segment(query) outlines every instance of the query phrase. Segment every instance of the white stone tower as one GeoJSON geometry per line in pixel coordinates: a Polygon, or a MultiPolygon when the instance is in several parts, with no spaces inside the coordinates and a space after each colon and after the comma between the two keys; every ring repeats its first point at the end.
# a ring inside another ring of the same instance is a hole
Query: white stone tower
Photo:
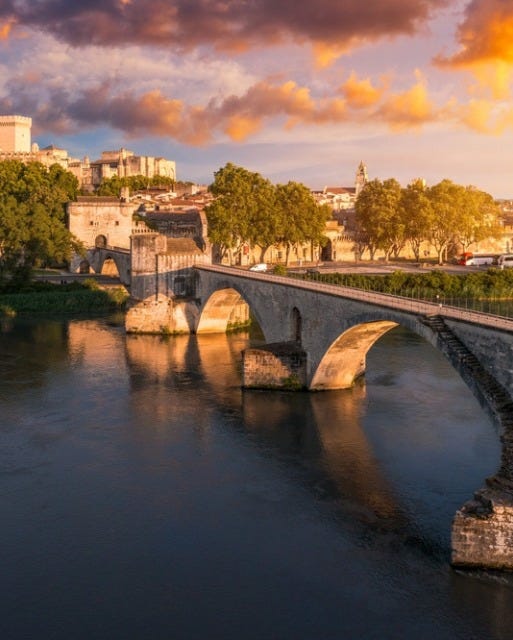
{"type": "Polygon", "coordinates": [[[31,153],[31,130],[32,118],[16,115],[0,115],[0,152],[7,153],[31,153]]]}
{"type": "Polygon", "coordinates": [[[368,181],[368,177],[367,168],[365,164],[361,161],[358,167],[356,174],[355,186],[356,190],[355,194],[357,198],[365,185],[368,181]]]}

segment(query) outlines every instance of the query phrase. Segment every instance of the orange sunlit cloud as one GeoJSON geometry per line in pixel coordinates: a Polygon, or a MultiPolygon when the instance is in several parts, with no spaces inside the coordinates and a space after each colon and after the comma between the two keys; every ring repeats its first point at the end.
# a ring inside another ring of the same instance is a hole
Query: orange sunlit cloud
{"type": "Polygon", "coordinates": [[[455,66],[463,66],[486,61],[502,61],[513,63],[513,5],[510,1],[498,0],[472,0],[468,5],[465,11],[465,18],[458,28],[457,37],[461,49],[452,56],[438,59],[442,63],[455,66]]]}
{"type": "Polygon", "coordinates": [[[418,81],[409,89],[401,93],[395,94],[387,97],[379,110],[380,117],[393,129],[399,130],[411,128],[417,128],[424,124],[431,122],[436,118],[437,110],[430,98],[428,92],[424,79],[417,73],[418,77],[418,81]]]}
{"type": "Polygon", "coordinates": [[[313,42],[313,51],[314,59],[318,68],[326,68],[339,58],[348,52],[353,42],[346,42],[345,46],[322,42],[313,42]]]}
{"type": "Polygon", "coordinates": [[[513,77],[513,3],[502,0],[472,0],[466,7],[464,20],[459,26],[457,32],[457,40],[460,46],[458,51],[453,56],[439,56],[434,59],[439,66],[452,69],[465,69],[471,72],[477,80],[478,85],[471,88],[471,93],[484,89],[490,91],[493,98],[502,99],[509,97],[511,93],[511,84],[513,77]]]}
{"type": "MultiPolygon", "coordinates": [[[[329,97],[313,98],[308,88],[300,86],[291,81],[279,84],[262,81],[255,84],[240,96],[232,96],[220,101],[210,101],[206,106],[191,106],[180,100],[167,98],[159,91],[148,92],[138,97],[127,93],[111,97],[107,87],[101,87],[84,93],[80,99],[68,105],[66,110],[70,119],[82,123],[103,121],[134,136],[142,134],[166,136],[191,145],[204,145],[213,141],[220,132],[237,142],[243,142],[257,133],[266,122],[281,118],[283,127],[290,128],[300,125],[310,126],[351,122],[359,124],[367,120],[380,121],[395,130],[414,129],[437,119],[439,113],[431,102],[424,79],[418,74],[416,83],[406,91],[379,95],[370,91],[374,99],[367,98],[367,104],[359,103],[359,110],[350,115],[347,99],[336,95],[329,97]]],[[[470,112],[464,115],[470,126],[477,127],[477,115],[471,116],[470,112]]],[[[361,82],[353,74],[349,80],[350,86],[358,86],[361,82]]],[[[363,85],[369,93],[370,81],[363,81],[363,85]]]]}
{"type": "Polygon", "coordinates": [[[250,116],[234,115],[229,119],[224,131],[233,141],[240,142],[244,141],[257,132],[262,127],[262,123],[261,119],[255,116],[250,116]]]}
{"type": "Polygon", "coordinates": [[[14,21],[6,21],[8,22],[0,23],[0,40],[6,40],[8,39],[13,27],[14,21]]]}
{"type": "Polygon", "coordinates": [[[494,101],[482,99],[475,99],[466,104],[453,106],[453,115],[456,121],[471,130],[483,134],[494,136],[498,136],[503,134],[509,130],[513,130],[513,108],[505,104],[498,104],[494,101]]]}
{"type": "Polygon", "coordinates": [[[384,87],[376,88],[369,78],[359,79],[356,73],[353,71],[347,81],[342,85],[341,90],[347,101],[348,105],[356,109],[368,107],[378,103],[384,92],[384,87]]]}

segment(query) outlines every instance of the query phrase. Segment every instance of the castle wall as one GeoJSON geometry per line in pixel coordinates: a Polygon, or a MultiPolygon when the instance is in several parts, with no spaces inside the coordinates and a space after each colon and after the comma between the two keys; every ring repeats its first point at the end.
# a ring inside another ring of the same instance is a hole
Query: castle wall
{"type": "Polygon", "coordinates": [[[161,294],[167,297],[192,297],[195,293],[195,274],[191,267],[195,265],[210,264],[210,257],[205,253],[198,251],[171,253],[167,253],[167,240],[166,236],[154,233],[132,235],[131,244],[131,296],[138,300],[144,300],[151,296],[157,297],[161,294]]]}

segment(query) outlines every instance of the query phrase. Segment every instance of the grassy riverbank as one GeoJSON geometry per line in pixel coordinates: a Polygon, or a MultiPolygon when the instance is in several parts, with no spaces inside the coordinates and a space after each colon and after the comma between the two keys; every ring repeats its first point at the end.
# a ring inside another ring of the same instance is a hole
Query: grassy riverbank
{"type": "Polygon", "coordinates": [[[18,291],[0,291],[0,315],[11,316],[27,313],[82,313],[103,312],[123,310],[129,295],[123,287],[115,287],[107,289],[100,288],[94,280],[86,280],[82,282],[74,282],[67,284],[53,284],[45,282],[34,282],[18,291]]]}

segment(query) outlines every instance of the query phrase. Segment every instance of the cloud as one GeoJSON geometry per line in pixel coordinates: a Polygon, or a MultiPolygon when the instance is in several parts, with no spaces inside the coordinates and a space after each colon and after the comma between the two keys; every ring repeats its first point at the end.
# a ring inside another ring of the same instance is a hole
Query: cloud
{"type": "Polygon", "coordinates": [[[11,32],[13,25],[13,20],[9,20],[4,22],[0,22],[0,41],[3,40],[7,40],[11,32]]]}
{"type": "Polygon", "coordinates": [[[464,18],[457,30],[457,39],[460,45],[460,50],[450,57],[438,56],[437,61],[441,64],[452,66],[467,66],[477,63],[502,61],[504,62],[513,63],[513,4],[507,0],[472,0],[465,9],[464,18]]]}
{"type": "Polygon", "coordinates": [[[342,85],[341,90],[347,101],[348,105],[356,109],[368,107],[378,103],[384,92],[384,87],[378,88],[374,87],[369,78],[359,79],[356,73],[353,71],[347,81],[342,85]]]}
{"type": "Polygon", "coordinates": [[[294,0],[254,0],[250,2],[223,0],[85,0],[76,3],[65,0],[40,0],[36,3],[19,0],[7,0],[0,5],[0,24],[15,25],[19,28],[30,28],[48,33],[72,46],[79,47],[94,45],[106,47],[142,45],[182,51],[207,46],[219,51],[239,51],[286,42],[313,43],[320,64],[326,64],[354,45],[400,35],[414,35],[436,10],[450,4],[450,0],[417,0],[411,3],[400,0],[317,0],[313,2],[298,2],[294,0]]]}
{"type": "Polygon", "coordinates": [[[196,106],[176,97],[169,97],[159,90],[137,93],[131,90],[120,91],[119,86],[108,80],[77,92],[68,92],[65,87],[53,87],[44,95],[37,95],[23,76],[16,85],[11,80],[9,94],[18,96],[15,102],[6,98],[0,101],[0,108],[6,112],[30,113],[38,127],[60,133],[85,128],[109,126],[124,132],[128,137],[163,136],[190,145],[206,145],[214,142],[224,135],[236,142],[242,142],[260,131],[265,124],[278,123],[285,131],[300,126],[334,125],[351,122],[358,124],[373,122],[386,123],[394,129],[416,128],[436,119],[436,111],[429,99],[424,80],[419,74],[415,84],[407,90],[396,94],[376,90],[369,80],[359,80],[353,73],[343,87],[350,100],[339,95],[313,97],[309,89],[292,81],[278,83],[267,80],[257,82],[239,95],[232,94],[221,99],[213,98],[196,106]]]}
{"type": "MultiPolygon", "coordinates": [[[[456,37],[460,47],[453,55],[445,56],[440,55],[435,58],[435,63],[443,68],[454,69],[466,69],[473,73],[478,82],[477,90],[484,88],[490,90],[493,97],[497,99],[502,99],[510,96],[510,86],[513,75],[513,3],[507,0],[472,0],[466,7],[463,20],[458,27],[456,37]]],[[[475,87],[470,91],[476,91],[475,87]]]]}
{"type": "Polygon", "coordinates": [[[406,91],[388,96],[378,110],[378,114],[382,120],[388,124],[392,129],[399,130],[413,128],[418,128],[423,125],[436,120],[438,116],[438,110],[429,98],[427,87],[424,79],[417,70],[417,82],[406,91]]]}

